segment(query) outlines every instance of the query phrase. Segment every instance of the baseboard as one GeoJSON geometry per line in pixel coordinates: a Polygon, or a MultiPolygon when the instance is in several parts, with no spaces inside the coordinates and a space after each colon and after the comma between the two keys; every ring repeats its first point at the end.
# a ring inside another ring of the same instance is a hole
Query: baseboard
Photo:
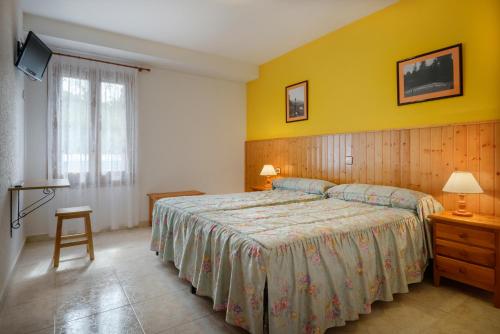
{"type": "Polygon", "coordinates": [[[48,241],[54,239],[47,234],[40,234],[36,235],[26,236],[26,243],[37,242],[44,241],[48,241]]]}
{"type": "Polygon", "coordinates": [[[140,221],[138,226],[136,227],[149,227],[150,225],[149,226],[149,221],[147,220],[145,221],[140,221]]]}
{"type": "Polygon", "coordinates": [[[5,294],[6,290],[10,283],[11,277],[19,259],[22,252],[26,244],[27,238],[25,237],[19,250],[15,258],[11,267],[9,270],[3,287],[1,287],[0,294],[0,311],[1,309],[2,311],[5,300],[5,294]]]}
{"type": "MultiPolygon", "coordinates": [[[[125,230],[137,228],[142,228],[149,227],[149,221],[140,221],[138,225],[131,227],[121,227],[117,229],[105,229],[98,232],[93,232],[93,234],[97,234],[105,232],[109,232],[116,231],[125,230]]],[[[54,239],[54,237],[51,237],[47,234],[37,234],[39,235],[35,235],[27,236],[25,240],[26,243],[45,241],[49,241],[54,239]]]]}

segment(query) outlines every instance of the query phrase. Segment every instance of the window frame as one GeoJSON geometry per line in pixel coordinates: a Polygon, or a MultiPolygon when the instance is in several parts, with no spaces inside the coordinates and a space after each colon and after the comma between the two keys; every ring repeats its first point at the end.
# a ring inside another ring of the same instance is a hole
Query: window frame
{"type": "MultiPolygon", "coordinates": [[[[62,95],[63,87],[63,81],[66,79],[84,80],[88,82],[89,88],[88,100],[91,115],[88,120],[90,123],[89,127],[90,145],[87,156],[88,159],[87,170],[75,171],[69,171],[68,165],[64,166],[62,161],[64,156],[69,156],[71,153],[60,151],[60,163],[56,157],[56,163],[52,169],[52,174],[54,178],[62,178],[66,177],[71,180],[80,179],[84,179],[84,184],[89,185],[129,185],[135,183],[136,175],[136,168],[129,165],[136,162],[129,156],[130,146],[136,143],[130,143],[128,138],[130,135],[129,117],[126,99],[129,93],[127,84],[114,82],[110,80],[89,76],[89,78],[84,78],[68,75],[61,75],[58,79],[58,84],[62,95]],[[102,168],[104,160],[102,132],[102,98],[103,84],[120,85],[123,90],[122,96],[124,109],[122,117],[125,117],[124,124],[125,139],[127,142],[125,145],[125,152],[118,153],[122,158],[121,168],[116,170],[111,169],[106,171],[102,168]]],[[[64,147],[63,140],[56,135],[53,140],[56,142],[55,147],[64,147]]],[[[60,118],[64,111],[61,107],[60,115],[55,117],[60,118]]],[[[48,154],[54,154],[59,155],[56,151],[48,154]]]]}

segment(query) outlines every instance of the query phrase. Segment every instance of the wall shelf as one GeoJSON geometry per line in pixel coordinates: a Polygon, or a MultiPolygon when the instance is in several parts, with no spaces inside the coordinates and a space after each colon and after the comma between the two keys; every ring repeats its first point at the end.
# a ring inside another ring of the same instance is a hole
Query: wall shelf
{"type": "Polygon", "coordinates": [[[66,179],[54,179],[52,180],[43,180],[26,182],[20,185],[13,186],[8,189],[10,196],[10,237],[12,238],[13,230],[21,228],[21,220],[42,206],[49,202],[55,197],[56,189],[61,188],[69,188],[71,183],[66,179]],[[42,190],[43,196],[27,206],[21,209],[20,206],[20,195],[21,191],[25,191],[28,190],[42,190]],[[14,192],[16,192],[17,200],[17,217],[13,220],[13,200],[14,192]]]}

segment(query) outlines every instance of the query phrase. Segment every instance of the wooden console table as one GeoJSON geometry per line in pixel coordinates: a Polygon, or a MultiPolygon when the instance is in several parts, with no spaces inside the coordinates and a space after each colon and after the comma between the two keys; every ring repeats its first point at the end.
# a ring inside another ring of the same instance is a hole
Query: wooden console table
{"type": "Polygon", "coordinates": [[[156,201],[162,198],[173,197],[188,196],[192,196],[203,195],[206,193],[195,190],[191,190],[187,191],[170,192],[160,193],[150,193],[146,195],[149,197],[149,225],[152,226],[152,214],[154,205],[156,201]]]}
{"type": "Polygon", "coordinates": [[[10,194],[10,235],[12,238],[12,230],[20,228],[20,220],[50,201],[54,198],[56,189],[61,188],[69,188],[71,183],[66,179],[53,179],[51,180],[38,180],[28,181],[20,185],[10,187],[8,190],[10,194]],[[27,190],[42,190],[43,195],[41,198],[22,209],[20,207],[20,192],[27,190]],[[13,219],[12,215],[13,203],[13,193],[17,192],[17,218],[13,219]]]}

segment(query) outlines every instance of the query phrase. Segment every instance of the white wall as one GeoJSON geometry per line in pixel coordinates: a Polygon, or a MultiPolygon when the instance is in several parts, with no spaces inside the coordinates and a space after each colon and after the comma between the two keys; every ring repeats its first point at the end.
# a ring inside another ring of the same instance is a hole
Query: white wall
{"type": "Polygon", "coordinates": [[[15,42],[22,37],[20,33],[22,30],[21,17],[16,0],[1,0],[0,5],[0,299],[2,296],[8,279],[25,239],[23,229],[14,231],[13,239],[10,238],[9,205],[8,187],[23,178],[24,168],[23,164],[24,154],[23,126],[24,110],[22,94],[24,85],[23,76],[14,66],[15,42]]]}
{"type": "MultiPolygon", "coordinates": [[[[45,75],[42,82],[35,81],[25,78],[25,94],[24,98],[25,118],[25,167],[24,180],[40,180],[47,179],[47,76],[45,75]]],[[[25,218],[24,221],[26,235],[36,235],[48,233],[49,224],[53,224],[55,206],[55,200],[39,209],[25,218]]],[[[24,193],[26,203],[32,203],[42,196],[40,191],[28,191],[24,193]]],[[[57,191],[57,197],[61,196],[60,191],[57,191]]]]}
{"type": "Polygon", "coordinates": [[[140,112],[139,123],[139,158],[140,188],[144,198],[141,208],[141,219],[147,219],[145,194],[149,192],[160,192],[195,189],[209,193],[224,193],[244,191],[244,145],[246,134],[246,91],[245,84],[204,77],[166,70],[155,69],[150,73],[140,74],[139,86],[140,90],[139,95],[140,112]]]}
{"type": "MultiPolygon", "coordinates": [[[[151,73],[139,73],[139,165],[140,213],[141,221],[148,220],[146,194],[150,192],[161,192],[196,189],[209,193],[224,193],[244,191],[244,143],[246,135],[246,93],[245,84],[162,69],[153,68],[151,73]]],[[[47,86],[46,79],[42,82],[33,82],[27,79],[25,91],[26,127],[26,167],[25,179],[38,179],[47,177],[47,86]]],[[[27,235],[46,234],[57,202],[52,202],[37,212],[26,218],[27,235]]],[[[27,199],[37,195],[33,193],[27,194],[27,199]]]]}
{"type": "MultiPolygon", "coordinates": [[[[47,177],[47,84],[47,73],[45,73],[44,78],[42,82],[32,80],[25,76],[25,94],[24,98],[26,142],[25,149],[25,179],[46,179],[47,177]]],[[[33,192],[27,192],[26,199],[31,196],[33,192]]],[[[40,194],[34,194],[35,197],[40,194]]]]}

